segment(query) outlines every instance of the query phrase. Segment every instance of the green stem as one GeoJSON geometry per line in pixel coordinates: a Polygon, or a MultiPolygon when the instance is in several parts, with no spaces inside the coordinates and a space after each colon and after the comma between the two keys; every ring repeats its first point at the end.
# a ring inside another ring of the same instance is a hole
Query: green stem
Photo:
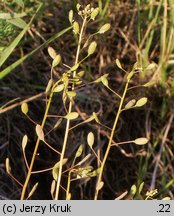
{"type": "Polygon", "coordinates": [[[94,200],[97,200],[98,198],[98,194],[100,189],[98,189],[98,185],[99,185],[101,181],[102,183],[102,177],[104,169],[106,162],[107,159],[110,152],[110,150],[112,146],[112,142],[113,138],[116,128],[118,121],[121,111],[124,100],[124,98],[125,98],[129,83],[130,80],[127,80],[127,82],[122,96],[121,99],[117,113],[114,123],[111,133],[111,134],[107,148],[101,165],[100,171],[97,182],[96,186],[96,190],[94,200]]]}

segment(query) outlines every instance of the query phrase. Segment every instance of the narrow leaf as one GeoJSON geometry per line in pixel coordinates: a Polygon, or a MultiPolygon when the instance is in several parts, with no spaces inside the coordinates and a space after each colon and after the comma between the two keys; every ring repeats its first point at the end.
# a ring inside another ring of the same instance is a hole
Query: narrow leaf
{"type": "Polygon", "coordinates": [[[38,181],[33,187],[28,196],[27,199],[29,199],[33,194],[36,190],[38,186],[38,181]]]}
{"type": "Polygon", "coordinates": [[[26,22],[22,19],[20,18],[17,18],[13,19],[9,19],[6,21],[16,26],[21,29],[23,29],[27,26],[26,22]]]}
{"type": "Polygon", "coordinates": [[[27,31],[33,20],[38,12],[42,6],[42,4],[40,4],[36,12],[33,16],[30,21],[27,25],[19,34],[9,46],[4,50],[3,55],[1,55],[0,60],[0,68],[3,64],[11,54],[22,38],[27,31]]]}
{"type": "Polygon", "coordinates": [[[65,29],[60,32],[57,33],[50,38],[42,44],[41,45],[37,47],[29,53],[23,57],[19,59],[15,62],[10,65],[0,72],[0,79],[2,79],[9,74],[13,70],[27,59],[30,57],[36,52],[46,45],[47,45],[53,41],[57,38],[58,38],[65,33],[71,29],[73,28],[71,27],[69,27],[65,29]]]}

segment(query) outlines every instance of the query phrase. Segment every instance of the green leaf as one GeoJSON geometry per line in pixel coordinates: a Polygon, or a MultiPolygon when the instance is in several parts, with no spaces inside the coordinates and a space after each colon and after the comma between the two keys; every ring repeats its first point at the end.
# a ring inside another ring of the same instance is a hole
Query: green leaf
{"type": "Polygon", "coordinates": [[[18,66],[24,61],[30,57],[36,52],[42,48],[43,47],[47,45],[53,41],[57,38],[58,38],[64,34],[71,29],[73,28],[71,27],[69,27],[65,29],[58,33],[57,33],[50,38],[45,42],[36,48],[26,55],[15,62],[6,68],[2,71],[0,73],[0,79],[2,79],[18,66]]]}
{"type": "Polygon", "coordinates": [[[63,117],[69,120],[72,120],[78,118],[79,114],[76,112],[73,112],[69,113],[65,116],[63,117]]]}
{"type": "Polygon", "coordinates": [[[10,19],[6,21],[22,29],[24,29],[27,25],[25,21],[23,19],[19,18],[14,18],[16,19],[10,19]]]}
{"type": "Polygon", "coordinates": [[[12,0],[15,2],[20,6],[23,8],[24,8],[24,1],[22,0],[12,0]]]}
{"type": "Polygon", "coordinates": [[[37,10],[35,14],[33,16],[30,21],[26,26],[19,34],[9,46],[4,50],[3,55],[1,55],[0,60],[0,68],[3,64],[11,54],[22,38],[27,31],[33,20],[38,12],[42,6],[44,4],[40,4],[40,5],[37,10]]]}
{"type": "Polygon", "coordinates": [[[144,145],[148,143],[148,139],[143,137],[142,138],[138,138],[133,141],[135,144],[140,145],[144,145]]]}
{"type": "Polygon", "coordinates": [[[27,13],[12,13],[14,14],[8,13],[0,13],[0,19],[5,19],[5,20],[17,18],[21,18],[27,15],[25,14],[27,13]]]}

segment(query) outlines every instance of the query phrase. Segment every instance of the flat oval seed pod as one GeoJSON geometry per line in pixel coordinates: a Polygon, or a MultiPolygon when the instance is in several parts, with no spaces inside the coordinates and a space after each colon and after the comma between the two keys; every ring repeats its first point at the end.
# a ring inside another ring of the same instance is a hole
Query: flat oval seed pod
{"type": "Polygon", "coordinates": [[[137,100],[133,99],[131,100],[125,105],[125,109],[128,109],[134,106],[136,102],[136,101],[137,100]]]}
{"type": "Polygon", "coordinates": [[[78,22],[75,21],[73,24],[73,30],[75,34],[78,34],[80,30],[80,28],[78,22]]]}
{"type": "Polygon", "coordinates": [[[22,141],[22,146],[23,152],[25,150],[28,140],[28,139],[27,135],[24,135],[22,141]]]}
{"type": "Polygon", "coordinates": [[[148,140],[147,138],[141,137],[143,138],[138,138],[134,140],[134,143],[138,145],[143,145],[147,144],[148,140]]]}
{"type": "Polygon", "coordinates": [[[91,19],[94,20],[99,13],[100,9],[98,7],[94,9],[91,14],[91,19]]]}
{"type": "Polygon", "coordinates": [[[53,80],[51,78],[48,83],[46,88],[45,93],[48,93],[50,90],[53,84],[53,80]]]}
{"type": "Polygon", "coordinates": [[[56,56],[52,63],[52,66],[55,67],[61,62],[61,56],[60,55],[56,55],[56,56]]]}
{"type": "MultiPolygon", "coordinates": [[[[55,181],[57,181],[58,175],[58,171],[60,166],[60,162],[61,161],[57,162],[54,166],[52,170],[52,174],[55,181]]],[[[65,163],[69,160],[66,158],[64,158],[62,162],[62,165],[67,164],[65,163]]]]}
{"type": "Polygon", "coordinates": [[[94,143],[94,134],[91,132],[89,132],[87,138],[87,142],[90,147],[91,149],[94,143]]]}
{"type": "Polygon", "coordinates": [[[70,10],[69,13],[69,20],[72,25],[73,19],[73,10],[70,10]]]}
{"type": "Polygon", "coordinates": [[[141,107],[144,106],[147,102],[148,101],[147,97],[144,97],[140,99],[136,102],[135,106],[137,107],[141,107]]]}
{"type": "Polygon", "coordinates": [[[57,92],[55,93],[60,92],[64,89],[64,84],[59,84],[61,85],[56,86],[53,91],[53,92],[57,92]]]}
{"type": "Polygon", "coordinates": [[[108,23],[104,24],[99,30],[98,33],[101,34],[102,34],[109,30],[111,26],[110,23],[108,23]]]}
{"type": "Polygon", "coordinates": [[[40,140],[44,141],[44,133],[41,125],[37,124],[36,127],[36,133],[40,140]]]}
{"type": "Polygon", "coordinates": [[[102,181],[98,183],[96,189],[97,191],[101,190],[104,185],[104,182],[102,181]]]}
{"type": "Polygon", "coordinates": [[[117,58],[115,62],[118,68],[123,69],[121,64],[119,60],[119,58],[118,60],[117,58]]]}
{"type": "Polygon", "coordinates": [[[76,112],[73,112],[69,113],[65,116],[63,117],[69,120],[72,120],[78,118],[79,114],[76,112]]]}
{"type": "Polygon", "coordinates": [[[52,59],[56,59],[55,58],[57,54],[56,52],[52,47],[48,47],[48,53],[52,59]]]}
{"type": "Polygon", "coordinates": [[[22,103],[21,107],[21,111],[26,115],[28,112],[28,104],[26,103],[22,103]]]}
{"type": "Polygon", "coordinates": [[[89,46],[88,51],[88,55],[92,55],[95,51],[97,46],[97,44],[94,40],[89,46]]]}

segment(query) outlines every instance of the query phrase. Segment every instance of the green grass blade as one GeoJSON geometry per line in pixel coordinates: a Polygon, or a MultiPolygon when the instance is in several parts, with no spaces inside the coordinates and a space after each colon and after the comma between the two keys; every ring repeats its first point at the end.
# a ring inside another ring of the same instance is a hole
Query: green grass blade
{"type": "Polygon", "coordinates": [[[8,58],[11,54],[22,38],[28,29],[33,20],[38,12],[42,6],[44,4],[40,4],[36,12],[33,16],[30,21],[26,26],[19,34],[9,46],[4,50],[3,54],[0,58],[0,68],[3,64],[8,58]]]}
{"type": "Polygon", "coordinates": [[[2,71],[0,73],[0,79],[2,79],[7,75],[14,69],[18,66],[24,61],[28,58],[30,57],[36,52],[40,49],[53,41],[57,38],[58,38],[71,29],[73,28],[71,27],[69,27],[65,29],[58,33],[57,33],[50,38],[45,42],[26,55],[15,62],[6,68],[2,71]]]}

